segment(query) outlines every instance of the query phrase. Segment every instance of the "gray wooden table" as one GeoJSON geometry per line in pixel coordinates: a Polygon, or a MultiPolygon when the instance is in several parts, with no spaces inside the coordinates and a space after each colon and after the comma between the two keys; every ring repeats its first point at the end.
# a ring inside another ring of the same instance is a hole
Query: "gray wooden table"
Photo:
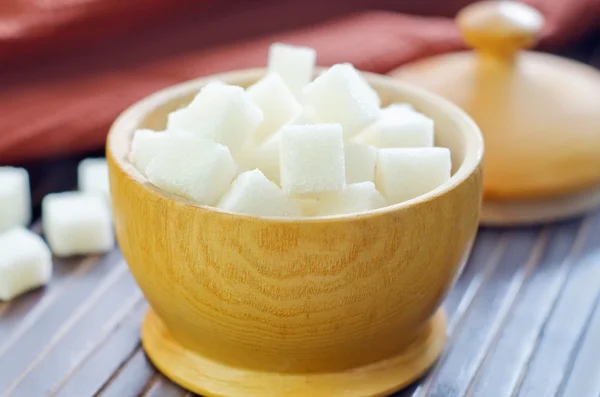
{"type": "MultiPolygon", "coordinates": [[[[598,397],[600,393],[600,210],[577,219],[549,226],[514,229],[481,229],[468,265],[444,304],[449,314],[449,340],[445,353],[434,368],[415,384],[398,393],[395,397],[559,397],[598,397]]],[[[119,250],[106,255],[55,261],[55,275],[49,287],[25,295],[10,303],[0,304],[0,396],[31,397],[53,396],[70,397],[100,396],[105,397],[179,397],[191,395],[162,376],[149,362],[141,348],[139,339],[140,323],[147,306],[125,264],[119,250]]],[[[74,185],[76,158],[31,165],[34,202],[38,204],[44,193],[69,189],[74,185]]],[[[567,52],[569,56],[600,65],[600,35],[567,52]]],[[[39,231],[39,223],[34,223],[33,229],[39,231]]]]}

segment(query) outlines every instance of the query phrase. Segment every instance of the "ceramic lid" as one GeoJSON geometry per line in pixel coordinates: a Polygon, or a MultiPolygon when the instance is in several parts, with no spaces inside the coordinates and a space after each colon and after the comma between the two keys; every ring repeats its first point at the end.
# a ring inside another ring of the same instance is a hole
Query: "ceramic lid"
{"type": "Polygon", "coordinates": [[[488,199],[519,199],[544,198],[577,191],[600,184],[600,72],[583,64],[552,55],[524,50],[536,43],[536,39],[543,26],[543,17],[538,11],[526,5],[510,1],[487,1],[473,4],[460,11],[456,19],[466,43],[475,50],[433,57],[403,66],[391,74],[442,95],[465,109],[481,127],[485,141],[484,195],[488,199]]]}

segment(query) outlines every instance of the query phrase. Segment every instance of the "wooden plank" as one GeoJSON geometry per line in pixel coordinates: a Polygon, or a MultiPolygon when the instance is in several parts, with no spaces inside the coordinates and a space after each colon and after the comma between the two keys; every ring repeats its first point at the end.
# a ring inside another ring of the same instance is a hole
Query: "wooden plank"
{"type": "Polygon", "coordinates": [[[600,212],[595,212],[593,223],[579,261],[575,263],[562,292],[548,320],[543,327],[534,352],[513,394],[514,396],[525,397],[552,396],[557,393],[564,378],[572,356],[576,352],[577,344],[583,333],[591,317],[600,289],[600,212]]]}
{"type": "Polygon", "coordinates": [[[126,269],[125,264],[121,261],[118,268],[122,269],[116,281],[108,288],[100,293],[94,295],[94,299],[87,299],[88,304],[79,308],[62,326],[40,353],[16,379],[12,386],[13,394],[27,396],[43,395],[48,390],[52,390],[58,383],[72,372],[90,353],[94,348],[102,343],[108,333],[121,319],[123,307],[127,307],[140,301],[142,297],[131,275],[126,269]]]}
{"type": "Polygon", "coordinates": [[[132,307],[128,308],[127,313],[113,330],[107,335],[105,339],[96,345],[92,353],[67,377],[60,382],[47,396],[71,397],[76,396],[93,396],[112,375],[117,370],[121,367],[139,346],[139,338],[140,326],[143,316],[147,310],[147,303],[141,297],[132,307]]]}
{"type": "Polygon", "coordinates": [[[115,267],[115,254],[118,259],[120,254],[116,250],[99,260],[94,257],[89,257],[81,261],[78,265],[82,270],[76,273],[70,282],[62,288],[50,299],[46,300],[34,307],[8,335],[0,341],[0,394],[10,386],[29,365],[45,348],[55,335],[60,332],[64,325],[75,313],[89,305],[91,300],[99,299],[100,295],[107,291],[111,286],[123,273],[123,267],[115,267]]]}
{"type": "Polygon", "coordinates": [[[514,299],[525,279],[538,263],[546,241],[547,233],[539,233],[537,228],[515,230],[510,233],[508,246],[499,260],[499,264],[490,271],[488,280],[494,280],[478,290],[472,303],[453,330],[457,334],[452,338],[438,371],[434,371],[416,395],[421,396],[462,396],[468,388],[490,344],[501,326],[507,313],[513,305],[514,299]]]}
{"type": "Polygon", "coordinates": [[[11,339],[16,330],[21,329],[33,318],[38,314],[46,310],[51,303],[60,295],[67,285],[77,279],[80,273],[88,271],[96,258],[90,258],[85,264],[78,266],[79,260],[54,260],[53,274],[51,283],[45,287],[33,290],[11,301],[3,303],[0,309],[0,356],[3,349],[2,346],[6,345],[7,341],[11,339]]]}
{"type": "Polygon", "coordinates": [[[152,365],[146,356],[140,344],[138,346],[131,357],[121,366],[103,386],[101,390],[95,395],[101,397],[122,397],[143,395],[154,377],[158,375],[157,371],[152,365]]]}
{"type": "Polygon", "coordinates": [[[564,397],[577,396],[600,396],[600,358],[600,299],[596,304],[596,309],[591,319],[590,324],[579,348],[572,357],[572,366],[569,372],[570,375],[559,395],[564,397]]]}
{"type": "MultiPolygon", "coordinates": [[[[2,350],[2,345],[11,338],[10,335],[23,320],[26,315],[36,306],[36,311],[41,311],[60,294],[65,283],[71,282],[78,273],[86,271],[89,266],[78,266],[82,259],[80,258],[72,258],[68,259],[60,258],[53,258],[53,271],[51,283],[44,287],[38,288],[18,297],[18,299],[0,303],[0,341],[4,341],[4,343],[0,342],[0,353],[2,350]]],[[[41,234],[41,221],[33,223],[30,229],[37,234],[41,234]]],[[[99,258],[90,256],[87,261],[90,262],[99,258]]]]}
{"type": "Polygon", "coordinates": [[[538,268],[525,283],[515,303],[514,309],[510,312],[495,344],[488,352],[484,364],[478,368],[477,376],[472,388],[467,391],[466,395],[481,396],[510,397],[522,370],[533,350],[543,325],[564,285],[569,271],[577,260],[585,241],[589,236],[591,221],[589,217],[584,225],[580,220],[557,226],[552,232],[547,249],[538,268]]]}

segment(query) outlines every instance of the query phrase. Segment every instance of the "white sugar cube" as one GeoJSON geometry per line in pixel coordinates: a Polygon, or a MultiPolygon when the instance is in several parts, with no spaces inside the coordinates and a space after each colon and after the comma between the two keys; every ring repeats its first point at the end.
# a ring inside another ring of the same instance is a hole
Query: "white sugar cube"
{"type": "Polygon", "coordinates": [[[317,216],[321,216],[336,215],[358,213],[382,207],[386,205],[386,200],[377,190],[373,182],[368,181],[348,185],[342,190],[324,195],[318,202],[317,216]]]}
{"type": "Polygon", "coordinates": [[[342,189],[345,185],[344,145],[342,129],[339,124],[316,124],[303,126],[295,125],[286,125],[281,130],[280,154],[281,170],[281,186],[286,193],[296,196],[311,195],[342,189]]]}
{"type": "Polygon", "coordinates": [[[302,88],[311,81],[314,70],[316,59],[316,51],[312,48],[282,44],[280,43],[274,43],[269,47],[268,64],[268,71],[279,73],[297,99],[302,99],[302,88]]]}
{"type": "Polygon", "coordinates": [[[357,142],[369,144],[379,148],[426,147],[433,147],[434,143],[434,121],[421,114],[411,111],[394,113],[390,116],[383,117],[374,123],[354,139],[357,142]]]}
{"type": "Polygon", "coordinates": [[[309,217],[316,216],[318,208],[319,202],[317,199],[307,198],[301,198],[299,199],[295,199],[296,204],[300,207],[301,213],[303,217],[309,217]]]}
{"type": "Polygon", "coordinates": [[[333,66],[319,76],[311,83],[305,87],[304,92],[306,99],[306,104],[314,108],[321,123],[341,123],[346,139],[350,138],[372,123],[380,117],[379,99],[376,93],[369,85],[361,74],[351,64],[338,64],[333,66]]]}
{"type": "Polygon", "coordinates": [[[237,166],[231,155],[229,149],[225,146],[207,139],[181,131],[171,131],[166,134],[166,138],[161,149],[146,167],[146,173],[149,181],[160,188],[172,193],[189,199],[204,205],[213,205],[228,188],[231,182],[237,173],[237,166]]]}
{"type": "Polygon", "coordinates": [[[188,106],[172,113],[168,116],[167,129],[190,132],[199,136],[211,139],[228,147],[234,153],[244,146],[246,141],[255,131],[263,119],[263,112],[252,100],[243,88],[218,82],[212,82],[205,85],[188,106]]]}
{"type": "Polygon", "coordinates": [[[270,180],[279,185],[280,183],[280,152],[281,130],[279,130],[262,143],[254,152],[252,156],[252,166],[261,170],[264,175],[270,180]]]}
{"type": "Polygon", "coordinates": [[[114,237],[110,210],[106,204],[104,199],[94,194],[77,192],[48,194],[42,201],[42,223],[45,236],[54,254],[58,256],[67,256],[107,252],[114,246],[114,237]]]}
{"type": "Polygon", "coordinates": [[[451,164],[450,151],[446,148],[408,148],[380,149],[378,152],[376,170],[376,181],[377,187],[386,198],[389,204],[393,204],[412,199],[431,191],[449,180],[451,175],[451,164]]]}
{"type": "Polygon", "coordinates": [[[377,150],[375,147],[351,142],[344,142],[345,156],[346,183],[348,184],[369,181],[374,181],[377,150]]]}
{"type": "Polygon", "coordinates": [[[279,129],[280,127],[296,118],[302,112],[302,107],[296,99],[280,75],[274,72],[268,74],[256,83],[247,89],[247,93],[263,112],[263,120],[257,129],[255,135],[259,141],[264,139],[279,129]]]}
{"type": "Polygon", "coordinates": [[[88,158],[81,161],[78,166],[78,184],[79,190],[88,193],[97,194],[110,202],[110,194],[109,181],[108,166],[105,158],[88,158]]]}
{"type": "Polygon", "coordinates": [[[50,250],[39,236],[24,228],[18,227],[0,234],[0,300],[7,301],[21,294],[45,284],[50,280],[52,272],[52,262],[50,250]]]}
{"type": "Polygon", "coordinates": [[[28,172],[24,168],[8,167],[0,167],[0,232],[19,226],[25,226],[30,222],[31,216],[31,196],[28,172]]]}
{"type": "Polygon", "coordinates": [[[239,173],[250,170],[257,167],[253,164],[255,152],[258,148],[259,144],[252,139],[250,139],[236,154],[233,158],[234,162],[236,163],[238,168],[237,173],[239,173]]]}
{"type": "Polygon", "coordinates": [[[295,201],[287,196],[276,184],[268,180],[259,169],[254,169],[240,174],[232,184],[230,188],[221,199],[217,205],[217,208],[233,212],[262,216],[301,216],[301,211],[295,201]]]}
{"type": "Polygon", "coordinates": [[[414,108],[411,104],[407,103],[395,103],[389,105],[381,110],[381,118],[393,118],[406,113],[415,112],[414,108]]]}
{"type": "Polygon", "coordinates": [[[187,107],[184,107],[173,111],[167,115],[167,131],[184,131],[203,136],[205,136],[209,133],[205,130],[205,125],[202,124],[202,120],[198,121],[199,115],[195,112],[194,112],[187,107]]]}
{"type": "Polygon", "coordinates": [[[146,175],[146,167],[155,156],[161,148],[165,139],[166,134],[163,132],[158,132],[147,129],[140,129],[135,131],[132,142],[131,149],[131,161],[137,170],[144,175],[146,175]]]}
{"type": "Polygon", "coordinates": [[[318,124],[318,119],[315,111],[312,107],[308,106],[304,106],[299,114],[295,119],[291,121],[291,124],[300,125],[314,124],[318,124]]]}
{"type": "Polygon", "coordinates": [[[352,139],[353,141],[371,144],[381,148],[398,147],[429,147],[433,146],[434,138],[434,122],[424,115],[416,111],[412,105],[407,103],[394,103],[389,105],[381,110],[381,117],[362,132],[352,139]]]}

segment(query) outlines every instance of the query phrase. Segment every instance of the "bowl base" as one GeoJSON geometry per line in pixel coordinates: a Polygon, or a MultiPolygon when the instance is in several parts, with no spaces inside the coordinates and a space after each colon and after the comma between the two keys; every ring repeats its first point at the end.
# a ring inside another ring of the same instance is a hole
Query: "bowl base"
{"type": "Polygon", "coordinates": [[[160,319],[150,309],[142,325],[142,344],[151,361],[167,377],[181,386],[195,393],[209,397],[297,397],[301,396],[324,397],[365,397],[386,396],[408,385],[422,375],[436,360],[442,352],[446,338],[446,319],[445,314],[441,308],[433,317],[424,330],[402,354],[392,358],[360,368],[356,368],[337,373],[294,374],[266,372],[236,368],[209,359],[181,346],[171,337],[160,319]]]}
{"type": "Polygon", "coordinates": [[[581,191],[539,200],[485,200],[482,207],[481,224],[485,226],[514,226],[554,222],[578,216],[595,208],[600,206],[600,184],[581,191]]]}

